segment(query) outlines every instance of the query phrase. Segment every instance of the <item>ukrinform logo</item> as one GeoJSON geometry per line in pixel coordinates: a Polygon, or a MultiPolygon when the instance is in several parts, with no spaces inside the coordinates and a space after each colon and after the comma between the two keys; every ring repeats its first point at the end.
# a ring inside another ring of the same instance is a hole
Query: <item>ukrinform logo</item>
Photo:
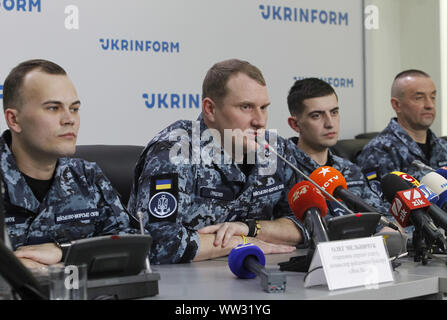
{"type": "Polygon", "coordinates": [[[349,16],[348,12],[341,12],[303,8],[296,8],[283,6],[267,5],[260,4],[259,9],[261,12],[261,17],[265,20],[302,23],[318,23],[324,25],[328,25],[349,26],[349,16]]]}
{"type": "Polygon", "coordinates": [[[13,12],[11,11],[22,12],[38,12],[40,13],[42,9],[41,0],[0,0],[0,12],[3,11],[8,11],[13,12]]]}
{"type": "Polygon", "coordinates": [[[177,165],[203,164],[208,165],[212,163],[217,164],[230,164],[235,163],[240,164],[244,163],[257,165],[259,175],[271,175],[275,173],[277,169],[277,159],[276,155],[277,143],[277,130],[268,130],[268,138],[269,146],[276,152],[271,152],[255,142],[255,136],[262,141],[266,141],[266,130],[260,130],[255,131],[248,129],[244,131],[237,129],[225,129],[223,140],[219,131],[212,129],[207,129],[200,133],[200,121],[192,121],[192,130],[190,138],[188,131],[179,128],[171,131],[169,135],[169,141],[176,142],[169,151],[169,159],[172,164],[177,165]],[[223,146],[224,152],[221,151],[223,146]]]}
{"type": "Polygon", "coordinates": [[[130,52],[163,53],[180,53],[180,42],[175,42],[154,40],[145,40],[123,39],[101,38],[99,40],[101,48],[105,51],[115,51],[130,52]]]}
{"type": "Polygon", "coordinates": [[[201,105],[201,95],[197,93],[185,93],[181,94],[175,93],[143,93],[142,96],[145,106],[149,109],[199,109],[201,105]]]}

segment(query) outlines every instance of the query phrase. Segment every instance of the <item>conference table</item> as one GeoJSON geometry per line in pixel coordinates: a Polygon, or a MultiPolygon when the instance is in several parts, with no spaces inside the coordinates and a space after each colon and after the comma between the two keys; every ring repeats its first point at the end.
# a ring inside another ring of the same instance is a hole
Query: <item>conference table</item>
{"type": "MultiPolygon", "coordinates": [[[[398,260],[402,263],[393,272],[394,281],[375,285],[357,287],[330,291],[326,284],[309,288],[304,288],[304,279],[305,273],[285,271],[287,282],[285,292],[279,293],[268,293],[262,290],[259,278],[251,279],[239,279],[229,270],[227,257],[193,263],[169,265],[153,265],[152,270],[159,273],[161,278],[159,282],[159,294],[148,299],[155,300],[161,299],[178,300],[329,300],[333,299],[340,300],[373,300],[420,299],[442,299],[447,291],[447,274],[446,255],[429,260],[427,265],[413,261],[412,257],[403,257],[398,260]]],[[[276,254],[266,255],[266,269],[279,269],[278,263],[286,261],[295,256],[304,254],[304,250],[298,250],[294,253],[288,254],[276,254]]]]}

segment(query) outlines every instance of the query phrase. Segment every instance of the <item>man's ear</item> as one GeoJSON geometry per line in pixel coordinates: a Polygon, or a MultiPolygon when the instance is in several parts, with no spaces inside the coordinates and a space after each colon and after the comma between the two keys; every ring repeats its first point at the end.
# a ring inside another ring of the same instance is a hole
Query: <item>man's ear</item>
{"type": "Polygon", "coordinates": [[[392,108],[393,108],[396,113],[397,114],[401,112],[400,103],[401,102],[397,99],[398,98],[392,97],[390,101],[391,103],[392,108]]]}
{"type": "Polygon", "coordinates": [[[22,130],[19,119],[19,111],[16,109],[9,108],[5,110],[4,114],[6,123],[12,132],[20,133],[22,130]]]}
{"type": "Polygon", "coordinates": [[[213,100],[207,97],[208,98],[203,99],[202,102],[202,113],[204,117],[205,118],[210,122],[212,123],[215,122],[215,119],[216,105],[213,100]]]}
{"type": "Polygon", "coordinates": [[[288,123],[291,128],[298,133],[300,133],[300,129],[298,123],[297,117],[295,116],[290,116],[288,119],[288,123]]]}

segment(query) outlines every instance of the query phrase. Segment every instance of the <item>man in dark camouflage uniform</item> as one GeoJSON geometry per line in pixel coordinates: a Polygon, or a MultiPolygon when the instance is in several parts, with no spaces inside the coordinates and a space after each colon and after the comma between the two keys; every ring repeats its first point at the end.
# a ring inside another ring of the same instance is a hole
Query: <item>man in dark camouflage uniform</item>
{"type": "Polygon", "coordinates": [[[61,260],[63,254],[58,244],[77,239],[112,233],[129,232],[129,218],[110,183],[96,164],[77,159],[64,158],[74,153],[80,120],[79,115],[80,102],[73,85],[66,73],[60,66],[45,60],[31,60],[22,63],[12,70],[4,82],[3,95],[3,104],[6,122],[9,128],[0,138],[0,151],[1,163],[0,170],[5,188],[4,201],[7,231],[16,255],[28,268],[57,263],[61,260]]]}
{"type": "MultiPolygon", "coordinates": [[[[296,81],[288,93],[288,106],[291,115],[288,119],[289,126],[300,135],[289,139],[287,152],[291,154],[294,162],[300,170],[308,176],[320,166],[330,166],[340,171],[346,180],[349,191],[361,198],[379,212],[391,217],[388,212],[389,204],[381,199],[377,192],[371,188],[366,178],[359,167],[348,160],[334,155],[329,148],[336,144],[338,137],[340,124],[338,98],[333,88],[325,82],[315,77],[296,81]]],[[[328,216],[346,214],[345,210],[334,202],[328,202],[330,211],[328,216]]],[[[297,180],[302,180],[301,176],[297,176],[297,180]]]]}
{"type": "Polygon", "coordinates": [[[436,116],[436,87],[429,75],[422,71],[416,70],[408,70],[400,73],[396,76],[392,86],[391,95],[391,104],[398,118],[393,118],[385,129],[367,144],[357,158],[357,163],[371,181],[380,181],[382,177],[393,171],[399,171],[404,172],[419,180],[430,171],[412,165],[413,160],[418,160],[435,169],[442,166],[447,165],[447,142],[437,136],[429,129],[436,116]]]}
{"type": "MultiPolygon", "coordinates": [[[[128,206],[129,211],[135,215],[140,211],[145,215],[145,225],[154,240],[150,255],[152,263],[174,263],[196,261],[227,255],[235,246],[243,242],[243,236],[248,236],[247,241],[256,244],[266,253],[292,252],[297,244],[308,241],[308,235],[300,223],[293,215],[287,201],[287,194],[292,173],[286,165],[269,152],[260,152],[255,141],[256,134],[265,129],[269,102],[265,82],[260,71],[247,62],[234,59],[215,64],[208,72],[203,83],[202,112],[197,121],[178,121],[162,131],[149,142],[136,166],[135,179],[128,206]],[[257,155],[256,161],[249,161],[251,155],[257,155]]],[[[269,140],[279,153],[283,152],[284,140],[278,137],[269,136],[269,140]]]]}

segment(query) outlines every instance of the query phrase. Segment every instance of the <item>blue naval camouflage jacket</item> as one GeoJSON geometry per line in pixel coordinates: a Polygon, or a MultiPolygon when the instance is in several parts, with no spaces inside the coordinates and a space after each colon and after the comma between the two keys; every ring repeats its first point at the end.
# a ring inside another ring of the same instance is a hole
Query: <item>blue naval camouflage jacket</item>
{"type": "MultiPolygon", "coordinates": [[[[388,218],[393,219],[391,214],[389,212],[389,204],[381,198],[381,191],[376,189],[374,185],[370,185],[360,167],[348,160],[335,155],[329,149],[328,156],[328,165],[338,170],[344,177],[347,183],[348,191],[363,199],[366,202],[388,218]]],[[[298,141],[297,137],[287,139],[287,153],[290,153],[295,165],[305,174],[309,176],[312,172],[322,166],[311,158],[297,146],[298,141]]],[[[347,214],[347,212],[343,208],[332,201],[328,201],[328,213],[327,218],[335,216],[347,214]]],[[[296,181],[300,181],[304,179],[296,173],[296,181]]]]}
{"type": "Polygon", "coordinates": [[[429,172],[429,170],[420,169],[411,163],[415,160],[419,160],[432,168],[436,169],[447,164],[447,143],[444,139],[439,138],[429,129],[427,134],[431,136],[430,141],[430,156],[428,159],[419,146],[406,132],[398,123],[396,118],[393,118],[385,129],[369,142],[363,149],[357,158],[356,163],[360,166],[367,177],[371,181],[376,180],[376,183],[380,186],[378,182],[384,176],[393,171],[400,171],[408,174],[419,180],[429,172]]]}
{"type": "MultiPolygon", "coordinates": [[[[134,184],[129,200],[128,209],[134,216],[139,210],[144,214],[145,226],[154,239],[150,255],[151,263],[175,263],[192,261],[199,251],[200,241],[197,230],[206,226],[225,222],[238,221],[249,218],[261,220],[268,220],[284,217],[291,218],[302,232],[305,246],[308,242],[309,235],[302,225],[294,216],[288,204],[287,193],[291,187],[287,178],[292,176],[292,172],[282,161],[278,161],[276,170],[270,175],[259,174],[262,166],[258,161],[248,176],[244,174],[238,164],[230,161],[223,162],[222,155],[227,155],[221,146],[206,139],[206,127],[201,114],[197,121],[177,121],[159,133],[150,141],[140,157],[135,170],[134,184]],[[181,152],[177,149],[179,156],[170,158],[170,152],[179,145],[179,141],[183,141],[184,153],[180,156],[181,152]],[[211,161],[205,156],[212,147],[218,156],[211,161]],[[192,135],[198,132],[203,137],[199,140],[192,135]],[[171,133],[182,138],[176,138],[172,141],[171,133]]],[[[282,153],[284,140],[278,137],[277,152],[282,153]]]]}
{"type": "Polygon", "coordinates": [[[108,234],[127,233],[136,233],[129,226],[129,217],[109,181],[96,164],[79,159],[59,158],[51,187],[42,202],[38,201],[19,170],[9,147],[11,139],[10,133],[7,129],[0,138],[1,172],[5,188],[4,198],[5,216],[8,234],[14,251],[19,246],[38,244],[56,241],[62,243],[78,239],[108,234]]]}

